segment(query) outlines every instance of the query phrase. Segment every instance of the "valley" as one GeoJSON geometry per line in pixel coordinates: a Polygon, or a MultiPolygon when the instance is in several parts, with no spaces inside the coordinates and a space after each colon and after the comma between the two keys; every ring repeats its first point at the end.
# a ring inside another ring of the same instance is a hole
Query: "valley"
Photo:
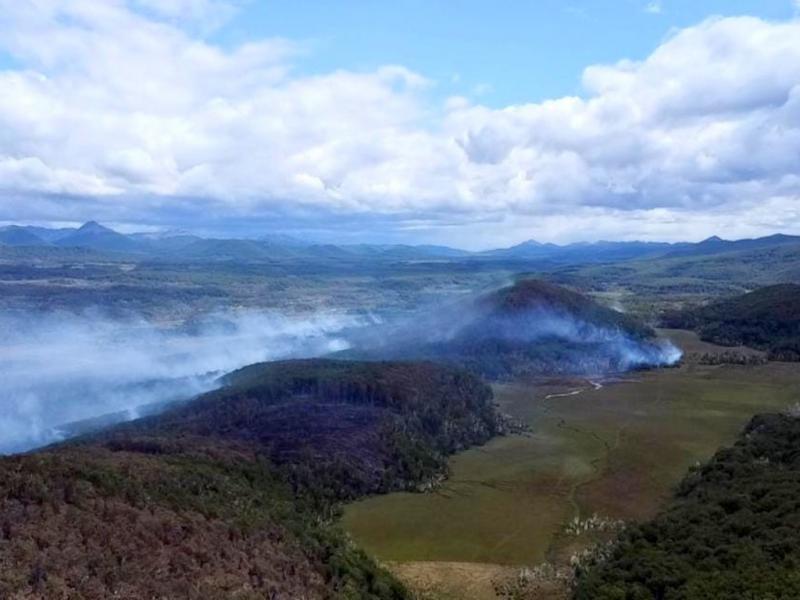
{"type": "MultiPolygon", "coordinates": [[[[169,589],[181,597],[285,597],[543,600],[635,589],[659,599],[660,581],[629,567],[641,540],[624,536],[658,525],[676,541],[654,565],[692,574],[693,557],[681,555],[681,531],[667,527],[677,488],[708,464],[726,464],[726,451],[756,414],[780,412],[798,401],[800,376],[795,359],[800,319],[797,286],[783,283],[784,275],[738,268],[768,251],[793,263],[798,240],[788,237],[659,245],[602,242],[561,247],[530,244],[495,252],[454,253],[440,247],[296,246],[291,243],[193,240],[211,254],[200,258],[180,252],[164,240],[146,243],[91,223],[83,228],[80,246],[0,246],[0,317],[9,411],[2,424],[6,452],[33,451],[0,460],[9,477],[0,487],[0,559],[7,563],[0,590],[41,598],[73,592],[100,599],[111,593],[132,599],[169,589]],[[108,531],[116,547],[107,557],[88,529],[108,531]],[[130,540],[124,535],[126,514],[141,516],[130,540]],[[200,552],[188,551],[193,531],[208,541],[200,552]],[[156,581],[142,577],[160,564],[169,565],[156,581]],[[163,527],[144,517],[166,510],[163,527]],[[94,562],[73,561],[73,552],[88,552],[94,562]],[[236,572],[229,551],[245,557],[236,572]],[[184,529],[197,512],[206,520],[184,529]],[[56,537],[43,539],[44,528],[55,528],[56,537]],[[140,552],[150,545],[158,550],[151,558],[140,552]],[[610,551],[629,552],[614,563],[610,551]],[[75,538],[82,550],[59,542],[75,538]]],[[[712,481],[705,485],[728,507],[724,489],[712,481]]],[[[742,480],[755,491],[767,471],[742,480]]],[[[778,423],[776,445],[794,430],[778,423]]],[[[767,556],[772,538],[754,550],[767,556]]],[[[711,541],[701,552],[725,552],[711,541]]],[[[695,523],[690,499],[685,521],[695,523]]],[[[749,516],[731,516],[735,528],[749,516]]]]}
{"type": "Polygon", "coordinates": [[[800,600],[800,0],[688,2],[657,0],[538,2],[260,2],[245,0],[0,0],[0,543],[0,600],[800,600]]]}
{"type": "MultiPolygon", "coordinates": [[[[467,585],[470,598],[496,598],[495,585],[515,581],[522,567],[535,567],[548,560],[565,567],[573,553],[611,536],[616,522],[651,518],[665,503],[689,467],[709,459],[719,447],[730,444],[754,413],[782,411],[800,396],[800,371],[796,364],[775,362],[755,366],[701,365],[687,360],[681,367],[636,373],[595,386],[590,380],[534,380],[524,383],[494,384],[495,398],[502,411],[522,420],[532,428],[529,434],[502,437],[452,457],[450,478],[432,494],[397,493],[364,499],[346,507],[343,523],[355,541],[413,587],[439,598],[462,598],[467,585]]],[[[689,356],[723,348],[702,342],[690,332],[669,330],[660,334],[676,342],[689,356]]],[[[550,598],[559,584],[545,580],[541,598],[550,598]]]]}

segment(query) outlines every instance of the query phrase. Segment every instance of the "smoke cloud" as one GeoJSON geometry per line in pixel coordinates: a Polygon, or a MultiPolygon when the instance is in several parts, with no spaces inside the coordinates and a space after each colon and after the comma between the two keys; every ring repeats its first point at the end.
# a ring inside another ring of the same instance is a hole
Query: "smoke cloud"
{"type": "Polygon", "coordinates": [[[19,452],[56,441],[64,436],[63,424],[126,411],[129,418],[135,418],[144,406],[188,398],[214,388],[219,376],[238,367],[260,361],[322,355],[348,347],[345,337],[346,330],[359,326],[359,318],[341,314],[321,314],[290,316],[276,312],[215,313],[175,328],[158,327],[140,318],[115,319],[91,311],[81,314],[0,314],[0,370],[3,374],[0,392],[0,453],[19,452]]]}
{"type": "Polygon", "coordinates": [[[511,315],[486,314],[473,299],[421,310],[411,315],[357,316],[336,312],[295,315],[278,312],[216,312],[173,327],[157,326],[139,317],[115,318],[94,310],[81,313],[0,313],[0,454],[23,451],[54,442],[81,430],[73,424],[110,415],[117,421],[144,415],[171,401],[187,399],[216,387],[219,376],[243,366],[263,361],[337,354],[352,358],[425,359],[458,363],[493,379],[540,373],[571,373],[598,374],[672,365],[680,359],[682,352],[667,340],[640,338],[621,328],[598,326],[547,306],[511,315]]]}
{"type": "Polygon", "coordinates": [[[647,337],[635,331],[612,325],[600,325],[578,318],[569,312],[545,304],[525,310],[502,314],[489,309],[479,301],[470,300],[430,309],[411,318],[396,320],[371,328],[357,331],[351,338],[351,348],[344,355],[359,358],[413,358],[439,360],[465,366],[493,379],[535,374],[566,374],[603,375],[639,369],[672,366],[680,360],[682,353],[670,340],[647,337]]]}
{"type": "MultiPolygon", "coordinates": [[[[548,340],[562,340],[570,344],[603,349],[595,354],[599,357],[605,357],[609,363],[608,367],[601,367],[600,370],[628,371],[633,369],[672,366],[680,360],[682,353],[670,340],[641,338],[619,327],[602,327],[577,318],[564,311],[542,307],[527,311],[520,315],[493,318],[484,327],[484,334],[507,340],[532,344],[548,340]]],[[[591,372],[594,368],[587,364],[566,365],[565,371],[591,372]]]]}

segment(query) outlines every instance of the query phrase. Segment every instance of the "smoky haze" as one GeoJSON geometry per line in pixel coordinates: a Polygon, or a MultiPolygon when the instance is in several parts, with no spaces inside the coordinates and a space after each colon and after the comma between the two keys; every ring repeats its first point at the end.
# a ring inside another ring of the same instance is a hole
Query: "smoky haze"
{"type": "Polygon", "coordinates": [[[667,341],[639,338],[620,328],[599,326],[545,305],[510,316],[486,313],[473,298],[419,309],[412,314],[358,316],[341,312],[290,314],[278,311],[231,311],[208,314],[176,327],[157,326],[140,317],[113,318],[99,310],[71,313],[0,312],[0,453],[18,452],[55,442],[79,430],[65,425],[118,413],[118,420],[135,418],[169,401],[187,399],[216,387],[219,376],[242,366],[263,361],[337,354],[341,357],[442,360],[473,367],[491,379],[537,372],[597,374],[670,365],[680,360],[681,351],[667,341]]]}
{"type": "Polygon", "coordinates": [[[112,413],[127,412],[129,418],[136,418],[139,407],[187,398],[215,387],[219,375],[244,365],[267,360],[321,355],[347,348],[345,332],[360,325],[358,318],[342,314],[287,315],[277,312],[214,313],[177,328],[158,327],[140,318],[113,319],[98,312],[89,311],[79,314],[0,314],[0,370],[3,376],[0,391],[0,453],[19,452],[59,440],[64,435],[59,426],[112,413]]]}
{"type": "MultiPolygon", "coordinates": [[[[683,353],[669,340],[639,338],[619,327],[599,326],[575,317],[564,311],[543,307],[528,311],[523,314],[512,317],[493,318],[486,325],[486,329],[499,338],[516,342],[531,343],[555,339],[578,345],[582,344],[603,349],[598,354],[608,358],[609,367],[599,367],[600,374],[605,370],[627,371],[633,369],[675,365],[680,359],[683,353]]],[[[579,373],[590,373],[598,368],[590,360],[588,364],[566,365],[563,371],[571,371],[579,373]]]]}
{"type": "Polygon", "coordinates": [[[682,352],[668,340],[645,337],[620,326],[596,324],[577,317],[565,310],[544,304],[508,314],[497,314],[473,299],[430,309],[413,317],[354,332],[346,356],[374,358],[419,358],[448,361],[467,366],[490,378],[502,378],[515,375],[546,373],[604,375],[637,369],[670,366],[681,360],[682,352]]]}

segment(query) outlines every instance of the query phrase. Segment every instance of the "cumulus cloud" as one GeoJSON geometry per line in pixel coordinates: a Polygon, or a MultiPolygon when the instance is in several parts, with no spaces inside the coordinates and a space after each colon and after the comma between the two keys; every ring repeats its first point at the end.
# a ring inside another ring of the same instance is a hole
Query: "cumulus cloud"
{"type": "Polygon", "coordinates": [[[429,229],[448,228],[454,219],[464,224],[519,220],[530,222],[569,220],[616,218],[618,232],[663,230],[668,237],[683,237],[686,228],[665,226],[690,219],[706,223],[710,215],[725,213],[759,231],[766,228],[756,218],[764,205],[795,211],[800,193],[800,21],[769,22],[749,17],[712,19],[673,34],[643,61],[589,66],[583,74],[584,95],[494,109],[460,97],[438,104],[429,92],[434,83],[404,66],[390,65],[368,72],[337,71],[311,76],[294,75],[291,68],[301,47],[289,40],[271,39],[230,48],[208,43],[180,23],[223,18],[236,6],[221,0],[111,0],[101,3],[88,0],[0,0],[0,45],[13,56],[15,66],[0,72],[0,211],[6,220],[19,216],[23,196],[27,214],[41,219],[68,219],[91,207],[110,220],[158,223],[167,213],[191,220],[257,219],[278,213],[379,216],[401,228],[424,222],[429,229]]]}

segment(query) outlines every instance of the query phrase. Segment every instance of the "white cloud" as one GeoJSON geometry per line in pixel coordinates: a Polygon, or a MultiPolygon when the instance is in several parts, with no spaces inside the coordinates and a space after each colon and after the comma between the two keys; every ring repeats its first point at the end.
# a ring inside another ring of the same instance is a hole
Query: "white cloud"
{"type": "Polygon", "coordinates": [[[800,31],[799,21],[769,22],[747,17],[710,20],[674,34],[643,61],[590,66],[583,75],[586,95],[495,109],[455,97],[440,106],[428,99],[429,81],[403,66],[387,66],[371,72],[338,71],[314,76],[294,76],[290,67],[299,46],[285,40],[269,40],[225,50],[179,27],[180,16],[202,20],[233,5],[214,0],[110,0],[101,4],[90,0],[0,0],[0,42],[21,66],[0,73],[0,213],[11,220],[23,194],[28,208],[39,201],[37,219],[75,219],[75,202],[99,198],[113,220],[134,218],[153,223],[171,209],[195,220],[257,217],[277,211],[309,211],[313,214],[386,215],[401,225],[420,222],[450,230],[455,216],[460,224],[493,222],[507,228],[509,219],[535,223],[572,221],[573,233],[582,229],[575,219],[617,223],[617,234],[682,235],[668,224],[682,218],[713,226],[711,215],[725,214],[767,228],[760,207],[793,211],[800,202],[800,31]]]}
{"type": "Polygon", "coordinates": [[[172,18],[206,19],[229,15],[236,9],[231,3],[223,0],[135,0],[135,4],[156,14],[172,18]]]}

